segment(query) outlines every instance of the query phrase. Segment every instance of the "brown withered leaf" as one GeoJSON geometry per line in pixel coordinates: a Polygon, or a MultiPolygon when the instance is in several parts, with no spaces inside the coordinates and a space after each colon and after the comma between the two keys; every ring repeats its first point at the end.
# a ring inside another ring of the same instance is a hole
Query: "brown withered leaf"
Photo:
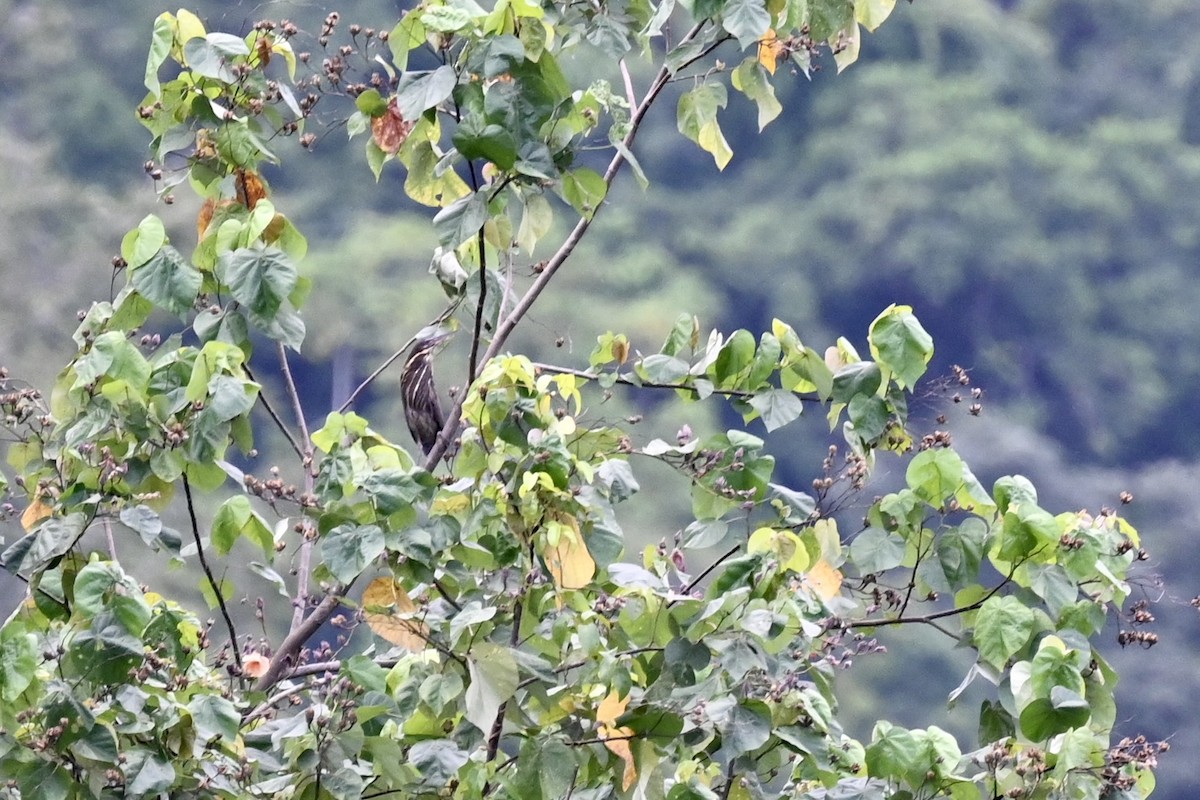
{"type": "Polygon", "coordinates": [[[250,209],[253,210],[259,200],[267,197],[268,193],[266,186],[259,175],[253,171],[239,168],[235,174],[235,183],[238,202],[250,209]]]}
{"type": "Polygon", "coordinates": [[[392,96],[389,101],[385,112],[380,116],[372,119],[371,125],[373,138],[377,146],[385,152],[392,155],[396,154],[403,145],[415,125],[414,121],[406,121],[398,108],[396,97],[392,96]]]}
{"type": "Polygon", "coordinates": [[[426,649],[427,627],[420,621],[408,618],[418,610],[411,598],[403,587],[390,578],[382,577],[372,581],[365,590],[362,599],[366,622],[375,634],[394,644],[415,652],[426,649]]]}
{"type": "Polygon", "coordinates": [[[200,209],[197,219],[197,231],[198,239],[203,239],[207,230],[210,225],[216,209],[216,202],[215,198],[207,198],[203,203],[200,209]]]}

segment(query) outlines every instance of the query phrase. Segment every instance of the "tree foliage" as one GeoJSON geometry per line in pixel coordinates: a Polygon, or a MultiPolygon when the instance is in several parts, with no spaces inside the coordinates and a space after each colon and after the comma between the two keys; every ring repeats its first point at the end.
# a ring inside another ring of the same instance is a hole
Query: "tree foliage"
{"type": "Polygon", "coordinates": [[[540,364],[504,348],[513,330],[575,252],[623,165],[644,179],[633,150],[641,121],[671,83],[681,83],[677,129],[723,167],[733,155],[720,124],[732,88],[754,102],[760,128],[780,113],[774,82],[831,58],[839,71],[857,59],[861,37],[892,13],[892,0],[570,4],[499,0],[491,10],[461,0],[417,6],[389,30],[349,25],[332,12],[317,32],[320,57],[297,50],[298,26],[264,20],[243,35],[214,31],[185,9],[155,20],[138,115],[153,136],[150,172],[171,202],[185,186],[199,197],[195,242],[173,241],[156,215],[146,216],[121,242],[125,287],[85,312],[73,337],[78,350],[47,394],[3,376],[15,535],[0,558],[30,583],[30,599],[0,631],[0,768],[10,797],[707,797],[1144,797],[1152,787],[1157,744],[1112,738],[1115,675],[1096,646],[1102,627],[1131,593],[1126,573],[1141,552],[1137,532],[1113,512],[1050,514],[1027,479],[1010,475],[985,488],[940,432],[920,435],[909,422],[909,400],[935,348],[910,306],[888,305],[867,328],[862,353],[845,337],[817,350],[781,319],[764,332],[707,330],[685,310],[656,352],[644,352],[622,332],[600,330],[587,364],[540,364]],[[449,301],[434,325],[469,339],[468,386],[455,394],[438,446],[419,459],[345,404],[313,430],[288,362],[317,320],[301,315],[310,295],[326,291],[302,270],[308,241],[275,203],[261,173],[294,137],[306,148],[316,143],[317,110],[346,99],[345,126],[375,173],[402,168],[406,195],[431,209],[431,272],[449,301]],[[978,654],[955,699],[977,678],[995,687],[980,709],[978,741],[962,742],[935,726],[908,730],[881,718],[867,741],[854,740],[839,725],[836,671],[855,655],[882,653],[875,630],[924,624],[978,654]],[[646,439],[597,411],[608,391],[671,392],[691,402],[729,404],[745,427],[646,439]],[[625,540],[619,506],[638,490],[641,460],[668,465],[690,499],[690,520],[640,551],[625,540]],[[777,483],[764,438],[808,413],[844,436],[809,491],[777,483]],[[131,547],[195,570],[216,622],[165,595],[131,547]],[[861,490],[877,458],[905,458],[905,485],[872,501],[860,522],[837,516],[845,493],[861,490]],[[364,619],[371,642],[342,652],[310,638],[326,621],[364,619]],[[252,471],[261,441],[276,435],[291,452],[266,478],[252,471]],[[548,260],[532,260],[559,215],[573,224],[548,260]],[[251,636],[236,598],[253,597],[265,630],[251,636]],[[626,61],[645,56],[654,69],[640,96],[626,61]],[[284,399],[271,398],[263,377],[273,363],[280,372],[284,399]]]}

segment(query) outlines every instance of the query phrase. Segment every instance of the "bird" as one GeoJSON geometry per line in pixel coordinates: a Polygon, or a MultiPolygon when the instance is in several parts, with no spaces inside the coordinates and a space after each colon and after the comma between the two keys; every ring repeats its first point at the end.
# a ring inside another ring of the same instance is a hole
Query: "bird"
{"type": "Polygon", "coordinates": [[[445,424],[445,418],[434,383],[432,369],[432,358],[435,351],[453,334],[448,331],[417,339],[404,365],[400,378],[401,396],[406,422],[412,437],[426,455],[432,451],[445,424]]]}

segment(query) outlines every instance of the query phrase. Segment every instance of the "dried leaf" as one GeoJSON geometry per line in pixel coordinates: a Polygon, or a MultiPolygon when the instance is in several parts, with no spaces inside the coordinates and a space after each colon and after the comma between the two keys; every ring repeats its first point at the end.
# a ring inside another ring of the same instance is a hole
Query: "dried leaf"
{"type": "Polygon", "coordinates": [[[397,99],[394,95],[389,101],[385,112],[371,121],[372,134],[376,145],[384,152],[392,155],[396,154],[403,145],[415,125],[415,121],[406,121],[400,111],[397,104],[397,99]]]}
{"type": "Polygon", "coordinates": [[[365,590],[362,599],[366,622],[374,633],[387,641],[415,652],[427,649],[427,627],[422,623],[410,617],[417,612],[416,605],[403,587],[390,578],[376,578],[365,590]]]}

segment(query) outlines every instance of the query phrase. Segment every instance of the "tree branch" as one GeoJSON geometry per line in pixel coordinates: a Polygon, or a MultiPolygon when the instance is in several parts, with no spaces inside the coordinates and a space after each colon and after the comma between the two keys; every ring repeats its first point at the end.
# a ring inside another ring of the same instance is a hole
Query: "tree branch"
{"type": "Polygon", "coordinates": [[[340,597],[349,586],[338,586],[298,625],[292,628],[288,635],[272,655],[268,669],[255,684],[255,691],[263,691],[278,681],[290,665],[291,661],[308,638],[330,617],[338,606],[340,597]]]}
{"type": "Polygon", "coordinates": [[[242,661],[235,627],[223,597],[221,588],[207,561],[202,542],[192,494],[189,481],[185,473],[182,477],[188,511],[199,560],[211,590],[215,597],[229,634],[234,660],[239,672],[242,672],[242,661]]]}
{"type": "MultiPolygon", "coordinates": [[[[313,462],[314,458],[313,447],[300,396],[290,369],[286,349],[282,343],[277,343],[278,353],[287,391],[300,429],[303,445],[300,454],[304,478],[304,491],[306,496],[312,496],[314,488],[313,462]]],[[[301,624],[309,593],[309,576],[311,569],[311,554],[313,546],[313,540],[308,534],[311,523],[305,516],[302,523],[304,537],[300,547],[296,594],[293,600],[293,615],[291,626],[292,631],[301,624]]]]}

